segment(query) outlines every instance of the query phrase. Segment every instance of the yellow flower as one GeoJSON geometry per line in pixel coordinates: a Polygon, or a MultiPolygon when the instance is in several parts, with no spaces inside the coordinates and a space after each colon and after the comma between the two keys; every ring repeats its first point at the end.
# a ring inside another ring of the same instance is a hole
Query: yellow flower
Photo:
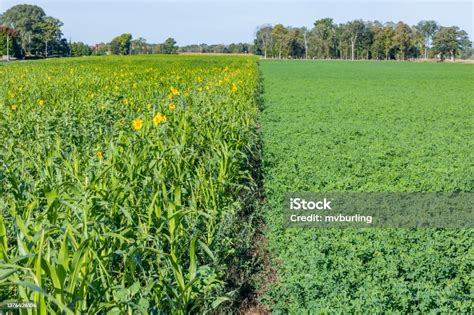
{"type": "Polygon", "coordinates": [[[126,97],[123,101],[124,106],[125,105],[128,105],[129,102],[127,98],[126,97]]]}
{"type": "Polygon", "coordinates": [[[169,109],[172,110],[174,110],[176,107],[174,103],[170,103],[169,105],[169,109]]]}
{"type": "Polygon", "coordinates": [[[162,115],[161,113],[157,113],[153,119],[153,123],[156,127],[157,126],[162,123],[166,121],[166,116],[162,115]]]}
{"type": "Polygon", "coordinates": [[[237,87],[234,83],[232,87],[232,92],[236,92],[237,91],[237,87]]]}
{"type": "Polygon", "coordinates": [[[186,97],[188,97],[189,93],[187,92],[185,92],[184,95],[186,97]]]}
{"type": "Polygon", "coordinates": [[[135,119],[134,121],[133,119],[132,125],[134,129],[134,130],[138,131],[139,130],[143,127],[143,120],[139,119],[135,119]]]}
{"type": "Polygon", "coordinates": [[[41,99],[39,100],[38,101],[38,105],[40,106],[44,106],[45,102],[45,101],[41,99]]]}
{"type": "Polygon", "coordinates": [[[14,104],[12,105],[11,106],[11,110],[16,111],[17,110],[17,106],[18,105],[14,104]]]}
{"type": "Polygon", "coordinates": [[[104,158],[104,154],[103,152],[99,150],[99,151],[96,152],[96,157],[100,160],[102,160],[104,158]]]}
{"type": "Polygon", "coordinates": [[[176,88],[172,87],[170,87],[171,93],[174,95],[179,95],[180,93],[176,88]]]}
{"type": "Polygon", "coordinates": [[[153,106],[151,104],[147,104],[147,108],[149,109],[153,106]]]}
{"type": "Polygon", "coordinates": [[[172,100],[173,98],[173,94],[169,94],[168,97],[169,100],[172,100]]]}

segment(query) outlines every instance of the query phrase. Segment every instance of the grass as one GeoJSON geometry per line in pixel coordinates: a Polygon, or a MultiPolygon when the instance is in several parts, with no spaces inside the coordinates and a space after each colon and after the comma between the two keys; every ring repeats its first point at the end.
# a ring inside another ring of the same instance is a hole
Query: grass
{"type": "Polygon", "coordinates": [[[235,298],[228,294],[229,265],[234,262],[236,254],[250,244],[253,223],[240,221],[240,212],[250,206],[243,197],[252,195],[256,185],[252,175],[253,159],[258,156],[257,109],[259,76],[255,59],[250,57],[133,56],[129,57],[105,57],[39,61],[4,65],[0,71],[0,120],[0,301],[33,301],[39,306],[33,313],[168,313],[181,314],[214,310],[235,298]]]}
{"type": "Polygon", "coordinates": [[[406,312],[445,312],[468,313],[472,311],[472,248],[473,230],[412,229],[354,230],[282,229],[283,193],[295,191],[375,191],[386,192],[474,191],[474,122],[472,111],[474,105],[473,70],[472,65],[452,64],[365,62],[261,61],[265,93],[265,108],[262,119],[263,127],[265,189],[268,201],[265,210],[269,248],[278,277],[261,300],[276,313],[335,312],[363,313],[406,312]]]}

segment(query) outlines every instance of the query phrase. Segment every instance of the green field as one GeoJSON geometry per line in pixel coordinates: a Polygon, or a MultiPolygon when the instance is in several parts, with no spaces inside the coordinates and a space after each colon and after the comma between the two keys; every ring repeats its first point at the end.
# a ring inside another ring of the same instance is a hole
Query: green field
{"type": "Polygon", "coordinates": [[[242,209],[250,209],[255,185],[252,178],[253,158],[258,139],[255,132],[258,114],[257,103],[259,81],[256,59],[251,57],[133,56],[53,60],[13,63],[0,68],[0,117],[0,303],[11,301],[29,301],[37,303],[36,313],[129,314],[205,312],[214,309],[222,302],[228,304],[234,297],[227,292],[239,287],[245,272],[243,267],[230,272],[240,252],[248,250],[252,236],[252,220],[242,214],[242,209]]]}
{"type": "Polygon", "coordinates": [[[0,122],[0,303],[11,301],[33,301],[38,307],[32,314],[63,313],[157,314],[224,313],[267,308],[275,313],[381,313],[472,312],[473,229],[283,229],[283,195],[288,192],[474,192],[474,102],[473,65],[381,62],[289,61],[270,61],[238,56],[123,56],[78,58],[0,64],[0,122]]]}
{"type": "Polygon", "coordinates": [[[277,276],[262,299],[275,312],[299,314],[310,310],[318,312],[382,313],[387,312],[441,312],[472,313],[473,230],[409,229],[350,230],[282,229],[283,193],[303,191],[329,192],[333,191],[400,192],[474,191],[474,92],[473,88],[474,69],[471,65],[362,62],[261,61],[265,93],[265,109],[263,113],[264,169],[266,198],[265,213],[269,246],[277,276]]]}

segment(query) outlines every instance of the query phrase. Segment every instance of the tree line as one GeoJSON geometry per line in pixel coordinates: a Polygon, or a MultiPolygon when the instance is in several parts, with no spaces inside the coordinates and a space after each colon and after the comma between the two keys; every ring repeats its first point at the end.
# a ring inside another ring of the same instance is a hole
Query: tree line
{"type": "Polygon", "coordinates": [[[355,20],[346,23],[336,24],[332,18],[324,18],[315,21],[311,29],[304,27],[289,27],[279,24],[273,26],[268,24],[258,27],[255,42],[255,53],[267,58],[346,59],[354,60],[359,59],[394,60],[425,59],[439,57],[442,61],[446,58],[454,59],[460,57],[466,58],[472,54],[472,44],[466,32],[455,26],[448,27],[439,25],[436,21],[421,21],[412,27],[401,21],[397,23],[387,22],[355,20]]]}
{"type": "Polygon", "coordinates": [[[401,21],[397,23],[387,22],[355,20],[345,23],[337,24],[330,17],[316,20],[312,28],[265,24],[257,28],[256,37],[253,44],[247,43],[234,43],[227,45],[220,44],[212,45],[203,44],[178,47],[174,38],[167,38],[164,43],[153,44],[140,37],[135,40],[130,33],[121,34],[107,43],[101,43],[91,46],[81,42],[68,42],[63,36],[61,29],[63,24],[59,19],[46,15],[43,9],[37,5],[15,5],[0,15],[0,55],[9,55],[19,58],[30,57],[109,55],[160,54],[189,53],[246,53],[261,55],[265,58],[346,59],[405,60],[409,59],[448,58],[466,58],[472,55],[472,44],[466,32],[455,26],[448,27],[439,25],[436,21],[421,21],[412,27],[401,21]]]}
{"type": "Polygon", "coordinates": [[[182,46],[178,48],[178,52],[185,53],[220,53],[226,54],[224,53],[241,54],[254,54],[254,45],[247,43],[232,43],[227,45],[223,44],[214,44],[210,45],[202,43],[204,44],[197,44],[182,46]]]}
{"type": "Polygon", "coordinates": [[[42,56],[46,57],[54,54],[65,55],[69,50],[68,44],[66,39],[62,37],[61,27],[64,25],[60,20],[46,15],[43,9],[34,5],[17,5],[9,9],[0,15],[0,24],[2,27],[0,33],[0,55],[11,55],[16,57],[29,56],[42,56]]]}
{"type": "MultiPolygon", "coordinates": [[[[87,54],[78,52],[74,54],[74,48],[72,56],[95,55],[126,55],[149,54],[175,54],[178,50],[175,39],[171,38],[166,39],[163,43],[153,44],[147,42],[144,38],[140,37],[134,40],[131,33],[124,33],[112,39],[111,43],[100,43],[88,48],[87,54]]],[[[87,49],[83,43],[73,43],[72,46],[75,47],[77,46],[76,50],[80,51],[81,50],[85,51],[87,49]]]]}
{"type": "Polygon", "coordinates": [[[90,46],[82,42],[69,42],[63,36],[61,29],[63,23],[58,19],[47,15],[40,6],[23,4],[14,6],[4,12],[0,17],[0,56],[7,55],[18,58],[32,58],[58,56],[78,56],[101,55],[111,54],[118,55],[162,53],[165,54],[173,54],[177,52],[178,48],[176,41],[172,38],[166,39],[164,43],[156,44],[147,43],[145,39],[141,38],[133,39],[131,34],[122,34],[114,38],[108,43],[100,43],[93,46],[90,46]]]}

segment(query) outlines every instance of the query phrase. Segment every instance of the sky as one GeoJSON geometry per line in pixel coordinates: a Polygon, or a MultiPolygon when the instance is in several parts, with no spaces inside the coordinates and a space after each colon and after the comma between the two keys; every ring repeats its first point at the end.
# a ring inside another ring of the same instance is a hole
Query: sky
{"type": "Polygon", "coordinates": [[[123,33],[131,33],[134,38],[142,37],[152,44],[162,42],[169,37],[173,37],[180,46],[191,44],[228,44],[234,42],[252,42],[258,25],[282,23],[287,26],[302,26],[311,27],[315,20],[327,17],[332,17],[337,24],[356,19],[387,21],[397,22],[401,20],[413,26],[421,20],[434,20],[445,26],[456,25],[468,32],[472,41],[474,37],[474,0],[469,1],[397,0],[357,0],[313,1],[269,0],[222,0],[218,1],[200,0],[138,0],[134,1],[118,0],[44,0],[40,1],[28,0],[19,1],[13,0],[0,0],[0,13],[14,5],[26,3],[38,5],[43,8],[47,15],[60,19],[64,24],[62,29],[65,37],[74,41],[81,41],[91,45],[101,42],[110,42],[112,38],[123,33]]]}

